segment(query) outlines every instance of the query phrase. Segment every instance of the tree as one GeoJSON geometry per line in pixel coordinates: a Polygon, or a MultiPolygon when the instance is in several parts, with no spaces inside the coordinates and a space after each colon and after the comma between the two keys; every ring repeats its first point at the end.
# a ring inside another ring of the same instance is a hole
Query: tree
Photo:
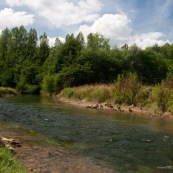
{"type": "Polygon", "coordinates": [[[49,47],[49,41],[47,37],[47,35],[45,32],[44,34],[40,36],[40,45],[38,51],[38,56],[41,66],[43,64],[49,55],[50,48],[49,47]]]}
{"type": "Polygon", "coordinates": [[[87,47],[88,49],[97,50],[102,50],[100,49],[108,50],[110,49],[109,40],[110,39],[105,39],[104,36],[98,33],[95,34],[91,33],[87,36],[87,47]]]}
{"type": "Polygon", "coordinates": [[[25,55],[26,53],[27,58],[34,62],[35,61],[37,56],[38,42],[37,31],[33,28],[31,28],[28,34],[27,45],[27,49],[25,55]]]}

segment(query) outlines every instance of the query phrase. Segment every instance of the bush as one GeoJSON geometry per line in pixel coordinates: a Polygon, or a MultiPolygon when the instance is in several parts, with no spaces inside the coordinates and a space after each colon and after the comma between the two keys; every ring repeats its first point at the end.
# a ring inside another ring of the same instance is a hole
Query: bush
{"type": "Polygon", "coordinates": [[[172,113],[173,109],[172,107],[173,103],[173,78],[171,77],[172,78],[167,78],[167,80],[163,81],[161,84],[154,87],[152,95],[152,101],[156,103],[157,107],[157,109],[163,113],[167,111],[171,111],[172,113]]]}
{"type": "Polygon", "coordinates": [[[141,87],[138,92],[136,96],[137,104],[140,105],[145,106],[149,103],[151,92],[152,94],[152,87],[148,86],[141,86],[141,87]]]}
{"type": "Polygon", "coordinates": [[[137,101],[137,97],[136,99],[137,94],[139,91],[141,87],[141,84],[139,83],[137,75],[133,73],[129,73],[125,75],[118,75],[117,81],[116,81],[114,90],[115,94],[115,101],[117,104],[121,104],[123,103],[128,104],[132,104],[136,105],[137,101]]]}
{"type": "Polygon", "coordinates": [[[72,97],[73,93],[73,88],[64,88],[62,91],[62,93],[65,98],[69,98],[72,97]]]}
{"type": "Polygon", "coordinates": [[[26,87],[26,92],[30,94],[39,94],[40,90],[40,86],[38,85],[31,85],[27,84],[26,87]]]}
{"type": "Polygon", "coordinates": [[[52,94],[57,92],[57,87],[58,89],[57,83],[58,79],[58,75],[54,75],[48,74],[49,75],[45,75],[43,79],[42,86],[42,88],[43,92],[50,93],[52,96],[52,94]]]}
{"type": "Polygon", "coordinates": [[[157,104],[158,109],[162,112],[166,112],[168,109],[169,93],[169,89],[164,87],[164,86],[163,82],[161,85],[158,85],[154,87],[153,94],[155,96],[153,96],[157,104]]]}

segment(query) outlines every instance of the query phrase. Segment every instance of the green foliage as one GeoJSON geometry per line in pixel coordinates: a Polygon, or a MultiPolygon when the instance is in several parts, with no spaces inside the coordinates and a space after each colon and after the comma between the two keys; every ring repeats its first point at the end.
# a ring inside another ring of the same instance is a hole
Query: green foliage
{"type": "Polygon", "coordinates": [[[145,85],[141,86],[136,96],[136,101],[137,99],[136,103],[137,101],[138,106],[145,106],[150,103],[150,96],[152,93],[152,87],[150,86],[143,86],[145,85]]]}
{"type": "Polygon", "coordinates": [[[64,88],[62,91],[62,93],[65,98],[69,98],[72,97],[73,93],[73,88],[64,88]]]}
{"type": "MultiPolygon", "coordinates": [[[[38,38],[36,29],[31,28],[28,32],[24,26],[11,28],[11,30],[7,28],[3,30],[0,36],[0,86],[17,88],[18,91],[22,93],[39,93],[40,89],[50,93],[59,93],[64,87],[72,87],[87,84],[111,83],[117,79],[117,83],[115,86],[115,92],[116,102],[119,103],[123,102],[127,104],[135,103],[136,101],[146,97],[146,101],[148,96],[148,91],[140,90],[140,94],[136,95],[134,86],[140,82],[146,85],[156,85],[162,82],[169,75],[173,75],[173,61],[172,57],[173,51],[173,44],[166,44],[162,46],[155,45],[144,50],[141,49],[135,45],[129,46],[126,44],[120,48],[114,47],[110,48],[109,40],[99,33],[90,33],[87,37],[87,43],[81,31],[76,37],[74,34],[66,34],[65,42],[61,42],[57,37],[54,47],[50,48],[49,45],[49,41],[46,33],[43,33],[38,40],[38,38]],[[131,76],[126,76],[119,75],[130,72],[137,74],[138,78],[138,82],[131,76]],[[127,88],[129,84],[131,88],[127,88]],[[123,87],[121,90],[121,84],[123,87]]],[[[101,97],[100,100],[104,100],[101,97]]]]}
{"type": "Polygon", "coordinates": [[[115,102],[119,104],[125,103],[126,104],[132,104],[136,105],[137,101],[137,97],[136,99],[137,94],[141,87],[141,85],[138,80],[137,75],[133,73],[129,73],[126,75],[119,75],[117,80],[115,84],[115,102]]]}
{"type": "Polygon", "coordinates": [[[39,94],[40,92],[40,86],[38,85],[34,85],[26,84],[26,89],[27,93],[32,94],[39,94]]]}
{"type": "Polygon", "coordinates": [[[157,107],[157,109],[163,113],[167,111],[169,111],[173,112],[172,106],[173,104],[173,78],[171,77],[168,78],[159,85],[155,86],[153,90],[152,97],[152,101],[156,103],[157,107]]]}
{"type": "Polygon", "coordinates": [[[89,66],[85,65],[75,64],[73,64],[68,67],[64,67],[59,73],[59,77],[57,83],[57,84],[60,88],[61,89],[65,87],[69,87],[81,85],[87,83],[89,83],[90,78],[91,74],[91,72],[89,66]]]}
{"type": "Polygon", "coordinates": [[[104,38],[104,36],[98,33],[95,34],[91,33],[87,36],[87,48],[89,49],[96,50],[100,49],[98,50],[104,50],[102,49],[107,50],[108,50],[110,49],[109,40],[104,38]]]}
{"type": "Polygon", "coordinates": [[[49,55],[49,50],[50,52],[48,39],[46,33],[44,33],[44,34],[40,36],[40,45],[38,49],[38,56],[39,64],[43,64],[49,55]]]}
{"type": "Polygon", "coordinates": [[[56,88],[55,76],[53,75],[47,74],[49,75],[44,76],[42,86],[43,93],[44,92],[52,94],[55,92],[56,88]]]}
{"type": "Polygon", "coordinates": [[[3,148],[0,148],[0,172],[5,173],[25,173],[27,172],[24,167],[19,164],[13,157],[11,153],[7,150],[3,148]]]}

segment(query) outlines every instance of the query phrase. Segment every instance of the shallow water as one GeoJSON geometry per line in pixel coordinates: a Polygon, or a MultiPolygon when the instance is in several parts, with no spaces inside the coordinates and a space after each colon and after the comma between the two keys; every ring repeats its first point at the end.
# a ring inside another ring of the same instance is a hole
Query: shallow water
{"type": "Polygon", "coordinates": [[[78,153],[82,155],[90,158],[100,165],[114,169],[120,172],[154,172],[173,171],[173,121],[169,120],[145,117],[137,116],[131,114],[127,114],[100,110],[92,110],[70,105],[71,104],[55,103],[50,97],[28,96],[20,96],[13,98],[0,99],[0,124],[11,124],[16,127],[16,129],[28,130],[39,134],[48,142],[52,144],[63,144],[66,146],[71,147],[79,151],[78,153]]]}

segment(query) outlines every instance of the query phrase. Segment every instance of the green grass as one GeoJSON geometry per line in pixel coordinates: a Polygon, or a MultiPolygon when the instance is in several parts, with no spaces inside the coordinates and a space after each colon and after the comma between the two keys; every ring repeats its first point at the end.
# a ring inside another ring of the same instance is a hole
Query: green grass
{"type": "Polygon", "coordinates": [[[73,94],[73,88],[64,88],[62,91],[63,96],[66,98],[70,98],[73,94]]]}
{"type": "Polygon", "coordinates": [[[4,148],[0,148],[0,173],[25,173],[27,172],[23,166],[19,164],[10,152],[9,150],[8,152],[8,150],[4,148]]]}
{"type": "Polygon", "coordinates": [[[17,95],[17,91],[15,89],[3,87],[0,87],[0,97],[2,97],[8,95],[17,95]]]}

